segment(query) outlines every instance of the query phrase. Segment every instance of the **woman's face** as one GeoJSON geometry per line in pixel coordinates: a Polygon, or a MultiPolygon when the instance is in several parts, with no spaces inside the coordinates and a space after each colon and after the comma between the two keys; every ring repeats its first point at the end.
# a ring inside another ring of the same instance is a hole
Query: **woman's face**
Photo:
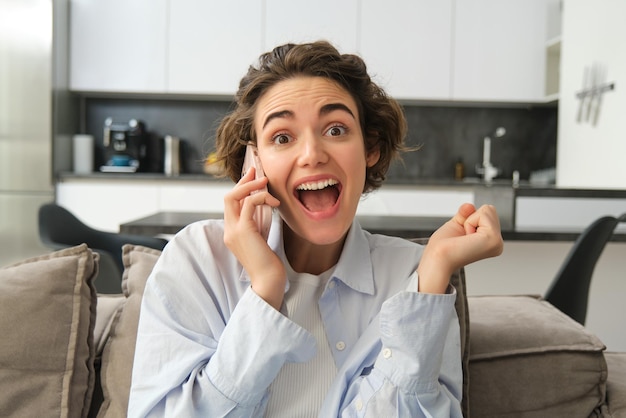
{"type": "Polygon", "coordinates": [[[260,97],[255,110],[254,123],[259,154],[264,171],[269,180],[269,191],[281,202],[279,209],[287,225],[296,235],[315,245],[334,244],[344,238],[352,222],[364,187],[366,168],[376,163],[379,157],[378,151],[366,155],[357,106],[351,95],[336,83],[326,78],[302,76],[282,81],[273,86],[260,97]]]}

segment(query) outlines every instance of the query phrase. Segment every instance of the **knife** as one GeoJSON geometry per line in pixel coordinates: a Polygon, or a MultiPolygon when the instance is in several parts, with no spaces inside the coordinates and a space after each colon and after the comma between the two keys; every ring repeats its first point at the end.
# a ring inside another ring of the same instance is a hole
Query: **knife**
{"type": "Polygon", "coordinates": [[[592,123],[595,127],[599,118],[601,103],[604,90],[604,84],[606,80],[606,71],[607,71],[605,66],[599,66],[598,71],[598,84],[596,88],[597,90],[597,96],[595,105],[594,110],[592,123]]]}
{"type": "Polygon", "coordinates": [[[592,65],[590,74],[589,79],[590,83],[589,90],[590,97],[587,103],[585,121],[589,121],[591,114],[591,109],[594,101],[597,95],[598,82],[597,77],[598,79],[598,64],[594,62],[592,65]]]}
{"type": "Polygon", "coordinates": [[[587,89],[586,91],[588,79],[588,67],[585,67],[584,70],[583,77],[582,90],[576,95],[580,100],[576,120],[578,122],[580,122],[582,118],[582,113],[584,105],[585,100],[588,93],[587,89]]]}

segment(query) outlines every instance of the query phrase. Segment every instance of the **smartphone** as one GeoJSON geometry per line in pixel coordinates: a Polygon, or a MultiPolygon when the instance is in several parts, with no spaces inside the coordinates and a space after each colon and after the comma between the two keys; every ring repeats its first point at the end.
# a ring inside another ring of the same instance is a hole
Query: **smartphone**
{"type": "MultiPolygon", "coordinates": [[[[268,237],[272,214],[272,210],[270,206],[265,204],[257,206],[253,217],[261,235],[266,241],[268,237]]],[[[255,167],[255,176],[257,179],[264,176],[264,172],[262,168],[257,149],[253,144],[247,144],[242,171],[242,176],[246,174],[250,167],[255,167]]],[[[267,187],[265,187],[263,191],[267,191],[267,187]]],[[[258,192],[259,191],[254,191],[250,194],[258,192]]]]}

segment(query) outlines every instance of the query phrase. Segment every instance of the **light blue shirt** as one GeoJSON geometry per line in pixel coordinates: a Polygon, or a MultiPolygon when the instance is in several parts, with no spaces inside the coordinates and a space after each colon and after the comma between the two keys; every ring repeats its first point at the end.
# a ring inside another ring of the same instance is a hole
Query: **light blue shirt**
{"type": "MultiPolygon", "coordinates": [[[[209,220],[191,224],[176,235],[164,250],[147,282],[142,303],[128,412],[130,417],[262,417],[267,403],[269,387],[285,362],[303,362],[312,358],[316,349],[314,336],[269,305],[251,290],[249,277],[223,242],[223,221],[209,220]]],[[[456,294],[452,287],[447,295],[418,294],[416,268],[424,247],[403,239],[369,234],[355,220],[349,232],[339,261],[319,301],[319,308],[338,373],[324,401],[318,417],[461,417],[462,374],[459,326],[454,306],[456,294]]],[[[282,241],[282,220],[275,214],[268,240],[270,246],[286,264],[282,241]]]]}

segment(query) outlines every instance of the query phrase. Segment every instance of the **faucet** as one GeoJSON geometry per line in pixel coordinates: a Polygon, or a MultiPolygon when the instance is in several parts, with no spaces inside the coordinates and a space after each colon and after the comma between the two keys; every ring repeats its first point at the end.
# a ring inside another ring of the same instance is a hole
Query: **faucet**
{"type": "Polygon", "coordinates": [[[500,174],[500,169],[492,165],[491,160],[491,138],[499,138],[505,135],[506,131],[505,127],[498,127],[493,134],[484,137],[483,144],[483,160],[482,165],[476,165],[476,173],[483,176],[483,180],[487,183],[491,183],[496,176],[500,174]]]}

